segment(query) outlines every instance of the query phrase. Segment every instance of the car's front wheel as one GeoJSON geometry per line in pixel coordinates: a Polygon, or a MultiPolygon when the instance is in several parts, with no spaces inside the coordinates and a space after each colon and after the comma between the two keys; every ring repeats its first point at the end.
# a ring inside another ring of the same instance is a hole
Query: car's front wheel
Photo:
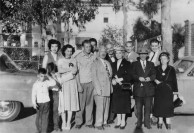
{"type": "Polygon", "coordinates": [[[10,101],[0,101],[0,121],[11,121],[15,119],[18,115],[20,112],[21,108],[21,104],[20,102],[10,101]]]}

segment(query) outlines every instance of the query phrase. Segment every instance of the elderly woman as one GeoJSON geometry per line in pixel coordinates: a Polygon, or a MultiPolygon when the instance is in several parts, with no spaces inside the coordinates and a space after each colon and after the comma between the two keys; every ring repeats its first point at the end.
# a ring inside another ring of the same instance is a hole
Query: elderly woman
{"type": "Polygon", "coordinates": [[[162,128],[163,118],[166,118],[167,128],[167,129],[171,129],[171,124],[170,117],[173,117],[174,112],[173,101],[173,94],[177,94],[178,90],[177,84],[176,73],[174,68],[168,64],[170,59],[170,57],[169,53],[165,52],[162,52],[159,56],[160,65],[156,67],[156,76],[155,83],[157,84],[155,92],[154,103],[154,110],[153,115],[159,118],[158,123],[158,128],[160,129],[162,128]]]}
{"type": "Polygon", "coordinates": [[[61,75],[61,81],[60,79],[62,86],[62,91],[60,91],[59,96],[59,113],[61,114],[62,118],[62,129],[65,130],[70,130],[71,126],[71,122],[72,114],[73,111],[77,111],[79,110],[78,91],[78,86],[76,78],[77,69],[76,60],[72,58],[72,55],[75,51],[74,47],[72,47],[72,46],[68,44],[64,46],[63,47],[61,51],[64,58],[60,58],[58,61],[58,71],[61,75]],[[66,117],[67,115],[67,119],[66,121],[66,117]]]}
{"type": "Polygon", "coordinates": [[[125,83],[130,83],[132,78],[130,70],[131,70],[131,63],[127,61],[124,57],[125,53],[125,51],[124,47],[120,46],[115,49],[117,61],[112,65],[113,73],[113,78],[112,82],[113,86],[113,94],[111,103],[112,105],[112,109],[113,113],[117,114],[117,123],[115,127],[116,128],[124,129],[126,125],[126,123],[125,118],[127,113],[130,113],[131,107],[130,93],[129,90],[125,90],[122,88],[122,84],[125,83]]]}

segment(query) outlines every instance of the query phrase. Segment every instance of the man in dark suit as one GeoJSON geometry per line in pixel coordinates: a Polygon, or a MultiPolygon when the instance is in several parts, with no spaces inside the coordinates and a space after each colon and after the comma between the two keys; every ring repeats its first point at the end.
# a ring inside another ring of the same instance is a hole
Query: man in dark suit
{"type": "MultiPolygon", "coordinates": [[[[106,46],[107,50],[107,54],[105,58],[105,60],[107,60],[111,65],[112,68],[113,63],[116,62],[115,54],[114,53],[114,49],[112,44],[107,44],[106,46]]],[[[107,124],[111,124],[114,123],[115,114],[114,114],[111,109],[111,105],[110,103],[109,117],[107,123],[107,124]]],[[[112,93],[110,96],[110,101],[112,101],[112,93]]]]}
{"type": "Polygon", "coordinates": [[[143,115],[142,111],[144,105],[144,126],[148,128],[149,129],[151,128],[150,121],[150,117],[151,107],[155,90],[154,84],[153,82],[156,76],[155,68],[154,67],[154,63],[147,61],[148,57],[148,50],[144,48],[142,48],[139,52],[140,59],[132,64],[133,66],[133,70],[132,70],[134,82],[133,94],[135,98],[135,102],[137,110],[137,128],[141,128],[142,124],[143,115]]]}

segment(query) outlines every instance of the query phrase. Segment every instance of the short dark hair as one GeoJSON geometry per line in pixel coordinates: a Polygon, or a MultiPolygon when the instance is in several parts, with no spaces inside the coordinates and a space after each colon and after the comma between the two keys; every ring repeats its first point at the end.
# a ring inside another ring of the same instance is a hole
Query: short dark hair
{"type": "Polygon", "coordinates": [[[89,43],[90,45],[90,41],[89,40],[85,40],[82,42],[82,46],[84,46],[84,44],[89,43]]]}
{"type": "Polygon", "coordinates": [[[50,73],[54,72],[58,72],[57,67],[53,62],[49,63],[47,65],[47,72],[50,73]]]}
{"type": "Polygon", "coordinates": [[[170,54],[167,52],[162,52],[159,56],[158,60],[161,64],[161,57],[164,56],[166,56],[170,61],[170,54]]]}
{"type": "Polygon", "coordinates": [[[126,47],[127,43],[133,44],[131,45],[134,46],[134,45],[133,41],[127,41],[125,44],[126,47]]]}
{"type": "Polygon", "coordinates": [[[44,68],[39,68],[38,70],[38,74],[46,74],[47,72],[48,71],[44,68]]]}
{"type": "Polygon", "coordinates": [[[50,39],[48,43],[48,47],[50,51],[51,49],[51,45],[53,44],[57,44],[58,48],[58,52],[59,51],[61,47],[61,43],[58,41],[54,39],[50,39]]]}
{"type": "Polygon", "coordinates": [[[155,43],[159,43],[157,44],[161,43],[156,39],[152,39],[150,42],[150,44],[155,43]]]}
{"type": "Polygon", "coordinates": [[[96,47],[97,45],[97,40],[94,38],[92,38],[88,40],[91,42],[89,43],[94,42],[95,42],[96,47]]]}
{"type": "Polygon", "coordinates": [[[61,50],[62,55],[65,57],[65,51],[69,48],[73,49],[72,50],[72,55],[73,53],[74,55],[75,49],[72,45],[68,44],[64,46],[63,46],[61,50]]]}

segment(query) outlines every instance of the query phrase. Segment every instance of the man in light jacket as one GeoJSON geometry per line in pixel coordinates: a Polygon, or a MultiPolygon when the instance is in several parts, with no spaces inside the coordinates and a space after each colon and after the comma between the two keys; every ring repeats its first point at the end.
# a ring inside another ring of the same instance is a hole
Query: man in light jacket
{"type": "Polygon", "coordinates": [[[99,51],[99,55],[93,63],[92,66],[92,82],[94,86],[94,100],[96,104],[96,116],[95,127],[100,130],[103,130],[104,128],[109,126],[107,123],[109,110],[110,100],[110,94],[111,94],[113,89],[112,88],[111,80],[112,74],[112,69],[110,63],[106,60],[105,59],[107,53],[106,48],[107,47],[101,46],[100,45],[99,51]]]}

